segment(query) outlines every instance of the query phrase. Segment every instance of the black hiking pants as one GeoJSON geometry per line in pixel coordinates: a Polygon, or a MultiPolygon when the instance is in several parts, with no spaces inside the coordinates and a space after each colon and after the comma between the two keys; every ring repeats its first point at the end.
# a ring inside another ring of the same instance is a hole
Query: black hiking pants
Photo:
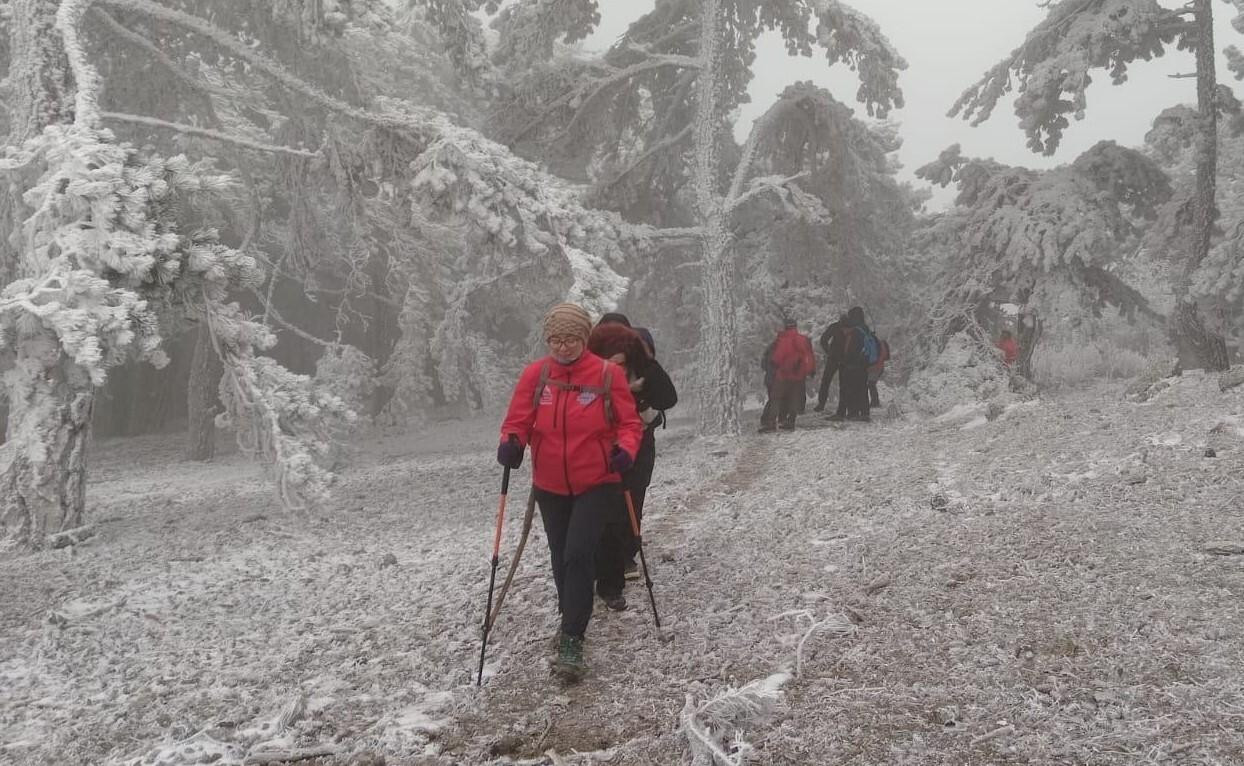
{"type": "MultiPolygon", "coordinates": [[[[596,592],[603,598],[621,595],[625,584],[625,566],[638,555],[639,540],[634,536],[624,498],[618,516],[608,521],[601,543],[601,549],[598,554],[596,592]]],[[[642,518],[647,489],[650,484],[655,465],[656,450],[654,434],[649,428],[644,434],[634,466],[622,476],[622,488],[630,493],[642,534],[642,518]]]]}
{"type": "Polygon", "coordinates": [[[821,380],[818,394],[817,405],[818,409],[823,409],[827,401],[831,384],[833,379],[839,368],[836,362],[831,360],[827,360],[824,369],[821,380]]]}
{"type": "Polygon", "coordinates": [[[870,414],[868,375],[867,367],[861,366],[857,367],[848,365],[841,368],[840,373],[840,394],[843,398],[839,405],[839,413],[848,418],[868,418],[870,414]]]}
{"type": "Polygon", "coordinates": [[[779,381],[774,382],[773,390],[776,401],[776,418],[778,426],[788,428],[794,426],[796,418],[801,409],[801,404],[806,402],[806,390],[804,380],[790,381],[779,381]]]}
{"type": "MultiPolygon", "coordinates": [[[[567,496],[536,489],[535,493],[550,550],[552,568],[562,619],[562,633],[581,638],[585,634],[593,609],[593,588],[601,540],[609,521],[616,517],[623,502],[620,484],[604,484],[576,496],[567,496]]],[[[612,555],[608,550],[603,555],[612,555]]]]}

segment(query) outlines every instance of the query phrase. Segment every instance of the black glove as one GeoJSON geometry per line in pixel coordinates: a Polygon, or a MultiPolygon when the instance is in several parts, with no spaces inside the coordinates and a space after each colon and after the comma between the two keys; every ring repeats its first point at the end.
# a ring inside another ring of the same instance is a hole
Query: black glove
{"type": "Polygon", "coordinates": [[[634,466],[634,461],[630,454],[620,447],[615,445],[610,455],[609,464],[612,471],[620,474],[628,471],[634,466]]]}
{"type": "Polygon", "coordinates": [[[510,435],[508,440],[499,444],[497,452],[497,462],[504,467],[514,469],[518,469],[522,465],[524,453],[524,448],[515,435],[510,435]]]}

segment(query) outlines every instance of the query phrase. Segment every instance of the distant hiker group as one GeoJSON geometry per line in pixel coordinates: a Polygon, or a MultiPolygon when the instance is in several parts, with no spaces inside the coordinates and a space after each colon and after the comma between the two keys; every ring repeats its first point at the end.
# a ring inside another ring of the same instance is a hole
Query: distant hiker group
{"type": "MultiPolygon", "coordinates": [[[[878,338],[867,324],[863,308],[855,306],[829,325],[818,341],[826,357],[814,412],[824,412],[833,378],[837,375],[840,384],[837,411],[827,418],[831,421],[870,421],[870,409],[881,406],[877,384],[881,378],[890,355],[888,343],[878,338]]],[[[807,396],[807,379],[815,375],[817,367],[815,354],[810,339],[798,331],[797,320],[787,317],[777,338],[767,347],[761,360],[768,398],[761,416],[761,433],[794,429],[796,416],[804,412],[807,396]]]]}
{"type": "Polygon", "coordinates": [[[635,554],[642,555],[639,525],[656,458],[654,429],[664,423],[664,411],[677,404],[677,390],[656,358],[653,337],[643,328],[634,329],[622,314],[606,314],[594,328],[589,313],[575,304],[560,304],[550,309],[543,322],[543,335],[549,354],[526,367],[520,377],[501,428],[497,461],[508,469],[520,467],[526,447],[531,449],[534,492],[548,542],[561,622],[553,668],[568,681],[579,680],[587,671],[582,645],[593,610],[594,590],[611,610],[623,610],[627,605],[623,593],[625,580],[636,575],[635,554]]]}

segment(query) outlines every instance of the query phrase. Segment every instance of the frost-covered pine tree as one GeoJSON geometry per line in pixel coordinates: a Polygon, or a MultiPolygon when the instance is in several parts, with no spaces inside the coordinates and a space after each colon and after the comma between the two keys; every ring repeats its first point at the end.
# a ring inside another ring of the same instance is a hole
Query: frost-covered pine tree
{"type": "Polygon", "coordinates": [[[339,399],[257,353],[273,344],[273,335],[227,300],[231,290],[257,283],[260,274],[251,258],[221,244],[215,231],[178,232],[172,211],[186,196],[218,193],[235,182],[206,163],[154,155],[120,142],[101,125],[100,80],[78,33],[92,0],[18,0],[10,4],[12,102],[9,140],[0,168],[10,179],[4,213],[14,224],[4,248],[4,272],[10,280],[0,292],[0,357],[9,412],[6,440],[0,447],[0,533],[6,544],[39,547],[47,534],[78,527],[84,520],[87,455],[95,390],[113,367],[132,357],[162,365],[164,331],[185,317],[207,323],[225,371],[220,388],[226,415],[249,439],[250,446],[271,460],[282,498],[291,505],[322,497],[333,478],[319,463],[329,448],[331,423],[352,417],[339,399]]]}
{"type": "Polygon", "coordinates": [[[1003,165],[994,161],[964,158],[957,144],[944,151],[938,160],[919,169],[916,175],[942,187],[954,183],[958,189],[954,207],[933,219],[918,239],[933,251],[946,253],[928,352],[936,356],[952,336],[965,330],[973,331],[984,306],[990,299],[1001,299],[1040,310],[1063,303],[1070,294],[1083,316],[1097,315],[1103,306],[1114,306],[1128,316],[1144,315],[1151,321],[1160,318],[1142,295],[1121,277],[1122,259],[1136,249],[1147,228],[1172,195],[1169,179],[1157,164],[1142,153],[1104,140],[1067,165],[1044,171],[1003,165]]]}
{"type": "MultiPolygon", "coordinates": [[[[856,96],[872,116],[883,116],[903,103],[896,77],[905,64],[872,21],[838,0],[782,0],[760,3],[749,0],[667,0],[635,22],[615,45],[599,59],[565,55],[516,61],[502,52],[496,65],[520,69],[525,75],[504,89],[500,131],[509,144],[588,175],[598,196],[634,220],[662,227],[665,242],[692,243],[698,253],[699,345],[697,394],[700,430],[707,433],[730,433],[739,430],[739,287],[735,224],[739,215],[762,196],[775,195],[800,204],[811,196],[798,190],[806,168],[789,176],[762,175],[764,155],[780,143],[777,139],[797,118],[796,110],[773,110],[757,121],[741,149],[732,140],[730,115],[746,100],[757,38],[766,31],[780,32],[791,54],[811,56],[818,47],[830,64],[843,63],[856,72],[861,84],[856,96]]],[[[571,41],[590,20],[595,3],[588,0],[528,3],[497,22],[501,39],[523,40],[503,50],[538,50],[551,54],[558,36],[571,41]]]]}
{"type": "Polygon", "coordinates": [[[1171,246],[1183,249],[1183,263],[1170,278],[1176,304],[1170,323],[1171,335],[1188,363],[1223,370],[1228,362],[1222,334],[1207,327],[1191,289],[1197,272],[1210,251],[1214,234],[1217,157],[1217,123],[1220,111],[1235,99],[1217,84],[1211,0],[1194,0],[1180,8],[1167,8],[1155,0],[1063,0],[1050,4],[1048,17],[1031,32],[1023,44],[964,93],[950,111],[978,124],[989,118],[1001,97],[1013,91],[1018,93],[1014,108],[1033,151],[1054,154],[1071,115],[1082,120],[1087,106],[1087,91],[1093,69],[1107,69],[1115,85],[1125,81],[1131,64],[1163,55],[1168,44],[1195,52],[1197,86],[1196,192],[1186,203],[1178,231],[1171,232],[1171,246]]]}

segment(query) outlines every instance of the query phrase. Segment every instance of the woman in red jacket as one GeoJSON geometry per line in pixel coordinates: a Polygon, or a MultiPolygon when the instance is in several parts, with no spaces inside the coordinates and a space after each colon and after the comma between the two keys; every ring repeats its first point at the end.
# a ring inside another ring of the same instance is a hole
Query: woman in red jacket
{"type": "Polygon", "coordinates": [[[553,573],[562,620],[554,669],[573,682],[588,671],[583,656],[583,640],[592,613],[597,551],[607,522],[624,512],[620,476],[633,466],[644,431],[624,370],[585,349],[592,326],[590,315],[578,305],[564,303],[553,307],[545,317],[543,331],[550,355],[529,365],[521,374],[501,429],[498,462],[516,469],[521,464],[525,446],[531,445],[535,493],[550,548],[553,573]]]}

